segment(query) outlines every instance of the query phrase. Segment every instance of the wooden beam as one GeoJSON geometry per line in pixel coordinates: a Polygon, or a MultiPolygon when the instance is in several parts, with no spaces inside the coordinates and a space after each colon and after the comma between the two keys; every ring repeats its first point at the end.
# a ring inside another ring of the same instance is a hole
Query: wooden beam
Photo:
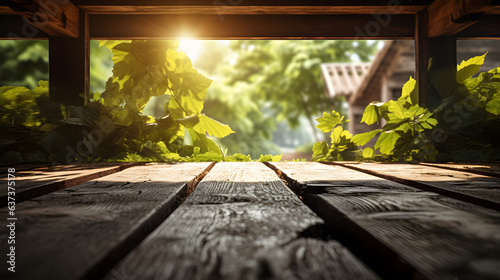
{"type": "Polygon", "coordinates": [[[15,15],[0,15],[0,39],[17,40],[42,40],[48,38],[48,34],[40,30],[36,27],[30,24],[23,16],[15,15]]]}
{"type": "Polygon", "coordinates": [[[81,11],[79,16],[80,20],[80,30],[78,38],[49,37],[49,79],[50,95],[53,99],[68,105],[72,105],[83,106],[88,99],[90,74],[89,66],[90,64],[90,42],[88,30],[88,16],[85,12],[81,11]]]}
{"type": "Polygon", "coordinates": [[[127,13],[153,13],[196,14],[307,14],[360,14],[385,13],[389,10],[397,10],[399,14],[415,13],[423,9],[433,1],[431,0],[362,0],[340,1],[316,0],[304,1],[306,0],[276,0],[272,1],[258,0],[217,0],[213,1],[199,0],[186,0],[182,1],[176,0],[171,1],[151,0],[136,1],[130,0],[119,1],[115,0],[74,0],[73,3],[78,7],[92,13],[120,14],[127,13]]]}
{"type": "Polygon", "coordinates": [[[428,37],[448,36],[452,36],[477,22],[480,16],[488,12],[496,7],[493,0],[435,0],[428,8],[428,37]]]}
{"type": "Polygon", "coordinates": [[[95,39],[169,39],[183,37],[187,37],[199,39],[354,39],[358,38],[369,39],[412,39],[414,35],[414,18],[406,15],[391,15],[391,20],[381,24],[371,15],[358,15],[354,16],[340,15],[250,15],[226,15],[222,18],[216,15],[89,15],[90,29],[90,38],[95,39]]]}
{"type": "Polygon", "coordinates": [[[429,38],[428,33],[430,21],[428,19],[428,11],[421,11],[416,16],[415,45],[415,51],[416,77],[419,88],[419,105],[427,107],[432,107],[438,103],[441,99],[447,97],[453,90],[456,78],[456,61],[457,57],[456,50],[456,38],[449,36],[443,36],[435,38],[429,38]]]}
{"type": "Polygon", "coordinates": [[[494,15],[486,15],[482,16],[480,21],[457,34],[458,39],[500,39],[500,15],[494,15]]]}
{"type": "Polygon", "coordinates": [[[78,37],[78,21],[79,12],[78,8],[68,1],[64,4],[60,4],[59,1],[51,0],[46,1],[40,0],[14,0],[10,2],[9,7],[18,14],[22,16],[31,24],[44,31],[48,34],[54,37],[70,37],[74,38],[78,37]]]}
{"type": "MultiPolygon", "coordinates": [[[[389,14],[391,7],[383,6],[293,6],[281,7],[278,9],[274,6],[228,6],[224,5],[202,6],[180,6],[168,7],[146,6],[85,6],[78,7],[92,14],[183,14],[210,14],[231,15],[282,14],[329,14],[333,15],[338,14],[342,15],[351,14],[389,14]]],[[[425,6],[405,6],[400,8],[392,8],[398,10],[398,14],[413,14],[425,8],[425,6]]]]}

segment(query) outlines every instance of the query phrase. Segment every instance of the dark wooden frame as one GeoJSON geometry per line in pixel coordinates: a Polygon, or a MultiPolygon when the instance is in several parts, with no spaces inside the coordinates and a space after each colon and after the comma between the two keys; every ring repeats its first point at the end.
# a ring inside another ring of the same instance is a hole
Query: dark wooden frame
{"type": "Polygon", "coordinates": [[[6,1],[0,0],[0,39],[50,39],[50,73],[51,97],[66,104],[84,105],[89,88],[89,43],[91,39],[168,39],[188,36],[200,39],[414,39],[416,43],[416,75],[419,82],[420,103],[424,104],[436,93],[429,89],[428,64],[430,58],[434,57],[433,66],[449,73],[453,73],[456,62],[456,39],[500,39],[500,0],[362,0],[340,1],[315,0],[307,1],[276,0],[271,2],[263,0],[220,0],[210,1],[198,0],[172,1],[150,0],[137,1],[129,0],[73,0],[68,2],[52,0],[20,0],[6,1]]]}

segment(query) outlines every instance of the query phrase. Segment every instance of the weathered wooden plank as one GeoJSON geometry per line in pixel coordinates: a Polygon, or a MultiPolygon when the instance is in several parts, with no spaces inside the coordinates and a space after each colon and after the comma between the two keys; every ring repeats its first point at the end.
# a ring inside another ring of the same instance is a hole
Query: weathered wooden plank
{"type": "Polygon", "coordinates": [[[79,9],[69,1],[53,1],[31,0],[14,0],[9,2],[9,7],[18,14],[24,17],[31,24],[42,30],[48,34],[55,37],[70,37],[74,38],[78,37],[79,31],[79,9]]]}
{"type": "MultiPolygon", "coordinates": [[[[110,163],[97,163],[95,164],[67,165],[62,166],[44,167],[33,168],[29,169],[21,167],[22,171],[15,167],[16,171],[13,175],[15,176],[16,201],[17,203],[47,194],[56,191],[75,186],[94,179],[112,174],[133,166],[137,165],[137,163],[128,163],[124,164],[110,163]]],[[[0,207],[7,206],[7,188],[0,188],[0,207]]],[[[8,178],[2,176],[0,183],[6,184],[8,178]]]]}
{"type": "Polygon", "coordinates": [[[500,269],[500,213],[495,211],[459,201],[435,193],[420,191],[407,186],[339,166],[323,165],[316,163],[272,163],[296,182],[308,186],[303,193],[304,201],[329,224],[333,227],[333,232],[340,232],[350,240],[350,245],[365,248],[363,255],[372,254],[371,259],[377,261],[377,265],[386,269],[384,276],[396,279],[413,279],[423,277],[433,279],[499,279],[500,269]]]}
{"type": "Polygon", "coordinates": [[[464,172],[473,173],[488,176],[500,178],[500,164],[498,163],[475,164],[463,163],[420,163],[421,165],[425,165],[433,167],[437,167],[447,169],[456,170],[464,172]]]}
{"type": "Polygon", "coordinates": [[[344,248],[335,241],[308,240],[303,238],[309,236],[321,236],[322,221],[290,191],[270,169],[259,163],[218,163],[181,206],[136,249],[129,254],[106,278],[113,279],[118,275],[143,279],[349,279],[371,279],[376,277],[344,248]]]}
{"type": "Polygon", "coordinates": [[[89,15],[90,35],[91,39],[157,39],[161,38],[168,39],[183,37],[200,39],[297,39],[314,38],[318,39],[375,38],[413,38],[414,32],[414,18],[406,15],[392,15],[387,23],[380,25],[372,15],[240,15],[182,15],[162,15],[158,14],[138,15],[94,15],[89,15]]]}
{"type": "Polygon", "coordinates": [[[500,180],[486,176],[436,168],[419,165],[409,164],[394,164],[372,163],[345,163],[337,162],[336,164],[349,167],[394,181],[415,187],[426,191],[430,191],[442,194],[460,200],[497,210],[500,210],[500,180]]]}
{"type": "MultiPolygon", "coordinates": [[[[165,164],[138,166],[64,190],[18,204],[15,211],[16,223],[16,276],[20,279],[98,279],[167,217],[176,207],[186,193],[212,164],[208,163],[193,163],[170,165],[165,164]]],[[[0,273],[0,279],[11,279],[12,274],[3,268],[0,273]]],[[[1,242],[0,247],[1,252],[7,252],[7,243],[1,242]]],[[[7,240],[7,233],[2,229],[0,240],[7,240]]],[[[0,218],[5,221],[6,212],[2,211],[0,218]]],[[[6,254],[2,254],[1,261],[5,264],[6,254]]]]}

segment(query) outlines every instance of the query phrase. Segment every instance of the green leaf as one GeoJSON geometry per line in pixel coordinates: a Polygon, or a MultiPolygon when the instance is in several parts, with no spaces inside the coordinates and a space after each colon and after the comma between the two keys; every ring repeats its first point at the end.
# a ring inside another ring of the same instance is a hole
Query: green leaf
{"type": "Polygon", "coordinates": [[[486,107],[486,111],[494,115],[500,115],[500,94],[496,96],[491,100],[487,103],[486,107]]]}
{"type": "Polygon", "coordinates": [[[324,140],[323,142],[319,142],[315,143],[312,150],[313,152],[313,158],[316,158],[326,156],[328,153],[328,146],[326,142],[324,140]]]}
{"type": "Polygon", "coordinates": [[[362,118],[361,123],[366,123],[367,125],[371,125],[380,120],[378,111],[378,107],[376,107],[376,105],[369,104],[365,109],[362,118]]]}
{"type": "Polygon", "coordinates": [[[245,155],[240,153],[236,153],[230,156],[225,157],[224,160],[226,162],[248,162],[252,161],[251,156],[249,155],[245,155]]]}
{"type": "Polygon", "coordinates": [[[414,105],[418,104],[418,89],[416,80],[411,77],[410,78],[404,85],[402,89],[402,94],[399,100],[406,101],[407,101],[411,104],[414,105]]]}
{"type": "Polygon", "coordinates": [[[362,146],[369,142],[376,134],[382,131],[382,129],[375,129],[377,130],[370,131],[365,133],[357,134],[353,136],[352,141],[357,145],[362,146]]]}
{"type": "Polygon", "coordinates": [[[363,150],[362,155],[365,158],[373,158],[374,154],[374,150],[372,148],[368,147],[363,150]]]}
{"type": "Polygon", "coordinates": [[[322,131],[326,133],[332,131],[337,124],[341,123],[342,119],[339,113],[334,111],[330,114],[326,112],[323,112],[323,117],[317,118],[316,121],[318,121],[318,125],[316,127],[322,131]]]}
{"type": "Polygon", "coordinates": [[[466,79],[467,79],[471,77],[479,71],[480,67],[484,64],[486,53],[483,55],[474,57],[466,61],[462,61],[460,65],[457,65],[457,72],[456,81],[459,83],[464,83],[466,79]]]}
{"type": "Polygon", "coordinates": [[[282,155],[277,155],[273,156],[269,154],[267,155],[262,155],[261,153],[259,160],[257,161],[262,162],[277,162],[281,161],[282,155]]]}
{"type": "Polygon", "coordinates": [[[199,117],[199,121],[193,128],[197,133],[203,134],[208,133],[209,135],[214,136],[218,138],[222,138],[234,132],[229,126],[221,123],[215,120],[214,120],[203,114],[199,117]]]}
{"type": "Polygon", "coordinates": [[[396,131],[391,131],[389,132],[382,132],[379,137],[374,147],[376,149],[380,148],[380,152],[383,154],[391,154],[395,147],[395,145],[400,136],[396,131]]]}
{"type": "Polygon", "coordinates": [[[206,135],[197,133],[194,129],[190,128],[192,129],[187,129],[192,139],[194,147],[195,146],[200,147],[200,153],[215,152],[213,153],[220,154],[222,157],[222,154],[219,148],[215,142],[207,137],[206,135]]]}
{"type": "Polygon", "coordinates": [[[387,114],[390,120],[387,121],[389,122],[400,121],[400,120],[405,118],[405,109],[401,103],[392,100],[388,102],[387,102],[390,113],[387,114]]]}

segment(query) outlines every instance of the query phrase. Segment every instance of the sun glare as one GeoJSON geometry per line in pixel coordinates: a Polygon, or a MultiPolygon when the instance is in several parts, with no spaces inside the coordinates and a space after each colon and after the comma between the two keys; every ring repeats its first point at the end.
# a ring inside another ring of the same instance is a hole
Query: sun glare
{"type": "Polygon", "coordinates": [[[182,38],[184,39],[180,39],[179,48],[179,50],[183,51],[191,60],[193,62],[194,62],[199,58],[201,53],[204,51],[205,47],[203,43],[203,41],[192,39],[186,38],[182,38]]]}

